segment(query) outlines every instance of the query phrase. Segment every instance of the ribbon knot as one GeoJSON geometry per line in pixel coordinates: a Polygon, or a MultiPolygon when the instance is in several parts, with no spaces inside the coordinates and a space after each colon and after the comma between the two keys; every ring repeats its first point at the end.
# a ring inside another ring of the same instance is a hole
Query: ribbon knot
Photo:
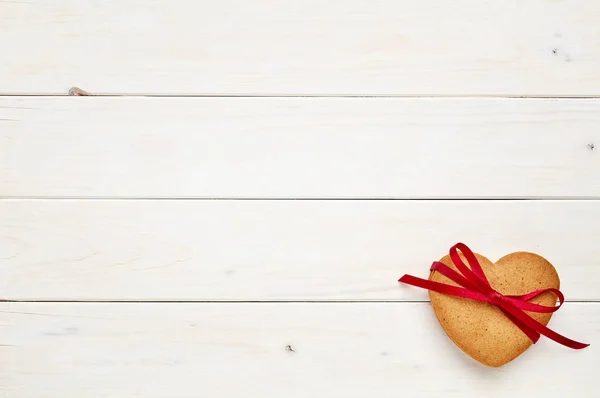
{"type": "Polygon", "coordinates": [[[504,297],[503,295],[498,292],[494,290],[495,291],[492,291],[490,295],[491,301],[493,303],[496,305],[498,305],[503,301],[504,297]]]}
{"type": "Polygon", "coordinates": [[[488,303],[496,306],[535,343],[539,340],[541,334],[563,345],[575,349],[581,349],[590,345],[572,340],[555,332],[531,317],[523,311],[542,313],[549,313],[557,311],[564,302],[564,295],[557,289],[553,288],[539,289],[524,295],[503,295],[492,288],[482,268],[473,252],[465,244],[459,243],[450,249],[450,257],[458,272],[440,262],[434,262],[429,270],[439,272],[460,286],[451,285],[415,277],[411,275],[405,275],[400,278],[400,282],[433,291],[488,303]],[[554,294],[559,299],[559,305],[550,307],[528,302],[532,299],[546,292],[554,294]],[[459,255],[458,250],[462,252],[470,266],[470,268],[465,265],[459,255]]]}

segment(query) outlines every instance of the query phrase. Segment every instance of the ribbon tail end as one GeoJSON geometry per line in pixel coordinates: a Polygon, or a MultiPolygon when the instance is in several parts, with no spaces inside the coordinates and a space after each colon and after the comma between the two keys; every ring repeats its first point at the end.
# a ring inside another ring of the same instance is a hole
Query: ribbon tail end
{"type": "Polygon", "coordinates": [[[578,343],[577,341],[577,344],[573,344],[573,347],[570,348],[577,349],[583,349],[589,346],[590,346],[590,344],[582,343],[578,343]]]}

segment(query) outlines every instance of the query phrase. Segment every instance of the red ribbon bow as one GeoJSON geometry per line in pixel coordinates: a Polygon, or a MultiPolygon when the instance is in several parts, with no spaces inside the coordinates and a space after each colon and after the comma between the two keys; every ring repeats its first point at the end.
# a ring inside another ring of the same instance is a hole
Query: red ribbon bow
{"type": "Polygon", "coordinates": [[[459,287],[415,277],[410,275],[404,275],[398,281],[404,283],[445,294],[486,302],[499,307],[504,314],[530,338],[534,344],[539,340],[540,335],[544,335],[558,343],[574,349],[581,349],[590,345],[572,340],[555,332],[527,315],[523,310],[540,313],[549,313],[557,311],[562,305],[564,301],[564,296],[559,290],[554,288],[540,289],[524,295],[503,295],[492,288],[473,252],[465,244],[459,243],[450,249],[450,256],[459,273],[440,262],[434,262],[429,270],[438,272],[464,287],[459,287]],[[545,292],[551,292],[557,296],[560,302],[558,306],[549,307],[527,302],[545,292]],[[458,250],[462,252],[470,265],[470,269],[465,265],[459,255],[458,250]]]}

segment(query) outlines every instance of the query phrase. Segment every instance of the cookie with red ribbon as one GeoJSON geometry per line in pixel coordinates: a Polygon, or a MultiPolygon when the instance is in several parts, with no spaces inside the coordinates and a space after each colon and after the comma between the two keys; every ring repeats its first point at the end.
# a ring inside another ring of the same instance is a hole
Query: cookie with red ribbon
{"type": "Polygon", "coordinates": [[[398,281],[429,290],[431,304],[442,327],[450,339],[465,353],[482,364],[493,367],[499,367],[513,360],[523,353],[543,335],[561,344],[574,349],[586,348],[588,344],[577,342],[559,334],[547,327],[553,313],[559,309],[565,300],[560,290],[560,281],[557,271],[549,261],[537,254],[526,252],[517,252],[506,255],[494,263],[482,255],[472,252],[465,244],[459,243],[450,249],[450,254],[433,263],[427,280],[406,274],[398,281]]]}

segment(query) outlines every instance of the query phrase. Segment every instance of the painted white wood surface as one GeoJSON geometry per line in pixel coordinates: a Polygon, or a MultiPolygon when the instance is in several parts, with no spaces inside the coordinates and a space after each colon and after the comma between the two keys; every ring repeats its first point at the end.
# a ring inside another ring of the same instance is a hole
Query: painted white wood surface
{"type": "Polygon", "coordinates": [[[563,397],[593,398],[597,396],[597,371],[600,365],[596,338],[600,333],[600,313],[596,304],[568,303],[550,320],[550,327],[570,336],[593,344],[577,352],[544,338],[511,363],[498,369],[484,367],[464,355],[444,334],[427,303],[190,304],[38,303],[3,303],[0,307],[0,368],[3,393],[9,398],[82,398],[140,396],[151,398],[210,397],[312,397],[335,398],[407,396],[416,398],[447,397],[563,397]],[[288,344],[294,351],[285,350],[288,344]]]}
{"type": "Polygon", "coordinates": [[[426,277],[431,263],[446,255],[451,246],[460,240],[493,261],[508,253],[521,250],[537,252],[555,265],[562,280],[561,289],[569,300],[600,300],[600,246],[597,241],[600,231],[600,201],[281,201],[55,200],[1,200],[0,205],[0,293],[4,298],[36,300],[429,300],[426,291],[398,284],[397,279],[405,273],[426,277]]]}
{"type": "Polygon", "coordinates": [[[0,1],[0,47],[2,51],[0,66],[0,93],[42,93],[65,94],[72,85],[94,93],[234,94],[465,95],[600,95],[600,3],[586,0],[562,1],[532,0],[524,1],[460,0],[456,1],[352,0],[281,2],[262,0],[190,0],[142,2],[135,0],[83,1],[77,0],[0,1]]]}
{"type": "Polygon", "coordinates": [[[600,96],[600,3],[589,1],[438,1],[348,0],[287,2],[249,1],[28,0],[0,2],[0,96],[0,128],[0,299],[67,302],[0,302],[0,398],[182,397],[457,397],[556,396],[595,397],[600,360],[594,339],[600,331],[600,165],[600,102],[596,99],[506,99],[498,96],[600,96]],[[431,311],[426,291],[396,283],[404,272],[426,277],[430,264],[460,240],[493,260],[518,249],[542,253],[557,267],[568,301],[549,323],[557,331],[593,345],[575,352],[544,339],[508,366],[490,370],[469,359],[447,339],[431,311]],[[18,94],[65,95],[73,85],[95,94],[170,95],[163,97],[22,97],[18,94]],[[193,200],[189,198],[356,198],[380,200],[193,200]],[[521,198],[545,200],[387,200],[383,198],[521,198]],[[410,98],[353,98],[379,95],[410,98]],[[222,301],[217,303],[183,303],[179,301],[222,301]]]}
{"type": "Polygon", "coordinates": [[[600,100],[485,99],[243,98],[74,98],[4,98],[0,100],[0,196],[51,197],[225,197],[312,198],[351,197],[367,198],[564,197],[600,197],[600,100]]]}

